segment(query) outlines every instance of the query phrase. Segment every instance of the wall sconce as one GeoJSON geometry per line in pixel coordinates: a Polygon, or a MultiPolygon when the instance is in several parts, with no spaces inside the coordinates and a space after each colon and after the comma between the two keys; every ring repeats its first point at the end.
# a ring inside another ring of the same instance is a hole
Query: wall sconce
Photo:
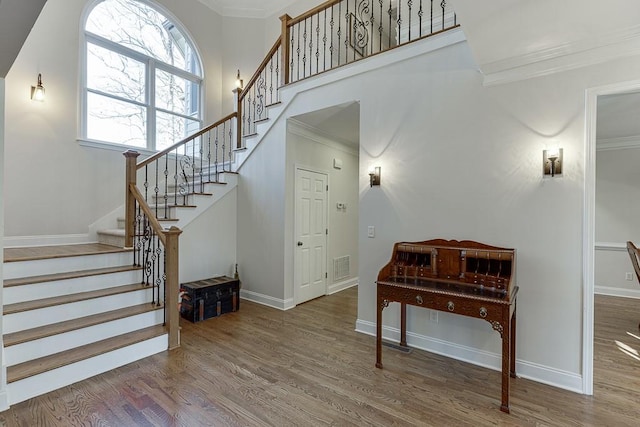
{"type": "Polygon", "coordinates": [[[370,185],[372,188],[375,184],[375,186],[379,186],[381,182],[381,167],[377,166],[369,170],[370,181],[370,185]]]}
{"type": "Polygon", "coordinates": [[[42,84],[41,74],[39,72],[37,80],[37,86],[31,86],[31,99],[35,101],[40,101],[40,102],[44,101],[45,91],[45,90],[42,84]]]}
{"type": "Polygon", "coordinates": [[[240,89],[240,91],[243,87],[243,81],[240,77],[240,72],[238,68],[237,75],[235,83],[236,89],[240,89]]]}
{"type": "Polygon", "coordinates": [[[563,156],[563,148],[543,150],[543,176],[547,176],[549,175],[552,177],[562,174],[563,156]]]}

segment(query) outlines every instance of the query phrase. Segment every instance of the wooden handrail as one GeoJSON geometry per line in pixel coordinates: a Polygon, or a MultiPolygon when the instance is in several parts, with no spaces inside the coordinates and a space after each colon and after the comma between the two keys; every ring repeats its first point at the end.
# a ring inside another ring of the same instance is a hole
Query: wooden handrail
{"type": "Polygon", "coordinates": [[[233,112],[213,124],[208,126],[189,136],[183,139],[169,147],[144,160],[137,165],[137,170],[149,164],[165,155],[170,152],[192,140],[206,133],[212,129],[233,118],[237,117],[237,113],[233,112]]]}
{"type": "Polygon", "coordinates": [[[163,244],[166,246],[166,238],[164,234],[164,230],[151,209],[138,189],[136,185],[130,183],[129,190],[137,202],[140,207],[148,218],[149,222],[163,244]]]}
{"type": "Polygon", "coordinates": [[[241,91],[239,94],[239,102],[243,100],[251,87],[255,84],[256,81],[259,77],[262,72],[266,67],[271,59],[275,54],[280,46],[281,42],[281,38],[278,38],[269,51],[252,76],[249,81],[241,91]]]}
{"type": "Polygon", "coordinates": [[[306,19],[323,11],[324,10],[329,8],[343,1],[344,0],[328,0],[312,9],[294,18],[288,19],[287,23],[288,26],[292,26],[306,19]]]}

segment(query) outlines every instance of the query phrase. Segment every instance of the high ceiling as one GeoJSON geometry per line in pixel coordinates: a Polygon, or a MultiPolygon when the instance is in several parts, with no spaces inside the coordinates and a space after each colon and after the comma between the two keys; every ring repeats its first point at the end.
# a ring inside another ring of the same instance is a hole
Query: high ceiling
{"type": "Polygon", "coordinates": [[[295,2],[295,0],[198,0],[223,16],[231,16],[261,18],[269,16],[278,11],[295,2]]]}
{"type": "Polygon", "coordinates": [[[2,0],[0,3],[0,78],[4,78],[7,74],[19,52],[34,23],[39,15],[46,1],[47,0],[2,0]]]}

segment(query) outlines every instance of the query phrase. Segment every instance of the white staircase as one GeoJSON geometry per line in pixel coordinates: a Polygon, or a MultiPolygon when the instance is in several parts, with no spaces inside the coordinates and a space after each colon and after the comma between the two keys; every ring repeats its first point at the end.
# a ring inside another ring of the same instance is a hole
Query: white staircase
{"type": "MultiPolygon", "coordinates": [[[[160,223],[167,229],[173,226],[183,229],[191,222],[237,186],[237,174],[230,172],[219,172],[217,181],[208,181],[200,182],[198,174],[189,177],[190,182],[195,186],[196,192],[189,192],[184,195],[180,194],[176,195],[176,189],[174,183],[168,186],[167,201],[165,204],[164,194],[160,194],[151,201],[150,206],[155,213],[157,208],[157,215],[160,223]]],[[[117,222],[117,228],[98,230],[98,242],[117,247],[124,247],[124,218],[118,217],[117,222]]]]}
{"type": "Polygon", "coordinates": [[[141,286],[140,269],[132,266],[132,252],[103,245],[91,244],[56,247],[5,249],[3,301],[3,324],[4,360],[7,371],[7,392],[11,405],[168,349],[168,338],[164,326],[164,311],[162,305],[152,304],[152,288],[141,286]]]}

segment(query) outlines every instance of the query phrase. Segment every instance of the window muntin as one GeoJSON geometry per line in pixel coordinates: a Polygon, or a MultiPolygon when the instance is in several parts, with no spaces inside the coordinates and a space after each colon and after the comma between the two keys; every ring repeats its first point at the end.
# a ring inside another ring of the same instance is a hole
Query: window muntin
{"type": "Polygon", "coordinates": [[[201,128],[201,86],[202,82],[200,62],[191,44],[176,24],[145,2],[137,0],[104,0],[96,5],[89,14],[85,26],[85,45],[86,51],[83,124],[84,136],[89,139],[160,150],[169,146],[201,128]]]}

